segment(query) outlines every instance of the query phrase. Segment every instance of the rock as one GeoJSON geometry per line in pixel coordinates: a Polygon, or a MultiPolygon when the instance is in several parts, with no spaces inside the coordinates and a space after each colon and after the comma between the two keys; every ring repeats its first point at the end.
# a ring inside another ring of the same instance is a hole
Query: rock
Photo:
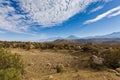
{"type": "Polygon", "coordinates": [[[30,78],[30,80],[36,80],[34,78],[30,78]]]}
{"type": "Polygon", "coordinates": [[[75,56],[74,59],[79,59],[79,57],[75,56]]]}
{"type": "Polygon", "coordinates": [[[81,46],[77,46],[76,48],[80,50],[81,48],[81,46]]]}
{"type": "Polygon", "coordinates": [[[53,65],[50,63],[45,64],[48,66],[49,66],[53,65]]]}
{"type": "Polygon", "coordinates": [[[117,74],[115,75],[120,77],[120,73],[115,73],[117,74]]]}
{"type": "Polygon", "coordinates": [[[30,66],[34,65],[34,63],[28,63],[28,66],[30,66]]]}
{"type": "Polygon", "coordinates": [[[117,71],[112,69],[109,69],[108,72],[115,73],[117,73],[117,71]]]}
{"type": "Polygon", "coordinates": [[[48,79],[53,80],[54,78],[51,74],[50,76],[49,74],[48,79]]]}
{"type": "Polygon", "coordinates": [[[120,68],[116,68],[116,70],[119,74],[120,72],[120,68]]]}
{"type": "Polygon", "coordinates": [[[97,55],[92,55],[92,59],[91,57],[93,63],[99,65],[103,65],[104,63],[104,59],[100,57],[95,56],[97,55]]]}

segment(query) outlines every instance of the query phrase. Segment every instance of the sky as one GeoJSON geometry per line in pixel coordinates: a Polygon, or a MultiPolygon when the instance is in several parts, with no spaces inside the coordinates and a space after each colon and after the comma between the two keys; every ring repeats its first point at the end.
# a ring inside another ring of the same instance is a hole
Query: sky
{"type": "Polygon", "coordinates": [[[81,38],[84,37],[102,35],[109,34],[115,32],[120,32],[120,0],[0,0],[0,40],[15,41],[33,41],[50,38],[53,37],[66,37],[72,35],[73,35],[77,36],[81,38]]]}

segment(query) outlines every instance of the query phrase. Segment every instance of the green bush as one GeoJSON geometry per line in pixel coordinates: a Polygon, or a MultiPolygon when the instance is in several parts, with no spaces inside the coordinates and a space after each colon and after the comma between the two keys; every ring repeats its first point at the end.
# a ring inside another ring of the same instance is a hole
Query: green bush
{"type": "Polygon", "coordinates": [[[2,49],[0,49],[0,80],[21,80],[22,73],[23,69],[23,65],[21,59],[20,61],[20,56],[16,54],[13,54],[2,49]]]}
{"type": "Polygon", "coordinates": [[[99,49],[95,46],[89,44],[85,44],[82,48],[82,52],[93,53],[98,53],[99,51],[99,49]]]}
{"type": "Polygon", "coordinates": [[[7,68],[9,69],[1,70],[0,73],[0,80],[21,80],[22,76],[20,70],[18,70],[14,68],[7,68]]]}
{"type": "Polygon", "coordinates": [[[64,68],[63,64],[58,64],[56,67],[57,73],[61,73],[64,72],[64,68]]]}

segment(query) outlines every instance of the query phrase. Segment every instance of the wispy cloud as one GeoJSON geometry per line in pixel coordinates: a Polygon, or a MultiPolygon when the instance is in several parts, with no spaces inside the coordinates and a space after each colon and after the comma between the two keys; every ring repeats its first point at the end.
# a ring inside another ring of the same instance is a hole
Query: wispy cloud
{"type": "Polygon", "coordinates": [[[120,10],[108,16],[109,18],[112,17],[120,15],[120,10]]]}
{"type": "Polygon", "coordinates": [[[25,11],[26,9],[28,13],[29,11],[29,16],[36,22],[40,23],[43,27],[48,27],[59,24],[67,20],[76,14],[85,10],[87,6],[93,2],[99,1],[97,0],[35,0],[37,1],[31,0],[21,0],[21,6],[25,11]]]}
{"type": "Polygon", "coordinates": [[[120,6],[119,6],[117,7],[116,7],[104,13],[97,16],[96,18],[85,21],[84,24],[88,24],[96,22],[106,17],[109,17],[107,18],[115,16],[120,15],[120,6]]]}
{"type": "Polygon", "coordinates": [[[11,31],[11,32],[15,32],[20,33],[26,30],[27,30],[28,26],[23,23],[23,19],[25,16],[26,15],[16,14],[16,11],[14,7],[12,6],[11,5],[10,1],[4,0],[0,0],[0,29],[11,31]]]}
{"type": "Polygon", "coordinates": [[[103,8],[105,6],[99,6],[95,8],[90,11],[90,13],[96,12],[97,11],[103,8]]]}
{"type": "Polygon", "coordinates": [[[99,1],[103,1],[105,2],[109,0],[0,0],[0,29],[1,29],[13,32],[20,33],[25,33],[30,30],[30,25],[35,22],[37,23],[43,27],[50,27],[62,23],[77,14],[77,13],[85,11],[85,10],[91,3],[99,1]],[[25,12],[26,14],[23,13],[25,12]]]}

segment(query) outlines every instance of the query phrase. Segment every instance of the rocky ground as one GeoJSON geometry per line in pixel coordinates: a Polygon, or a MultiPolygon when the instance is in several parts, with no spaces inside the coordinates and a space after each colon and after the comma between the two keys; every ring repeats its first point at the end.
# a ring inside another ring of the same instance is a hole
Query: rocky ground
{"type": "Polygon", "coordinates": [[[49,50],[44,51],[36,50],[32,50],[28,51],[20,49],[10,49],[10,51],[20,54],[22,57],[22,59],[25,64],[24,79],[27,80],[120,80],[120,68],[118,68],[115,70],[110,69],[102,71],[96,71],[88,68],[88,66],[90,64],[87,64],[88,60],[89,57],[85,55],[77,56],[71,54],[70,55],[68,51],[57,51],[57,52],[49,50]],[[56,66],[60,64],[64,66],[64,72],[58,73],[57,72],[56,66]],[[85,65],[86,63],[87,65],[85,65]]]}

